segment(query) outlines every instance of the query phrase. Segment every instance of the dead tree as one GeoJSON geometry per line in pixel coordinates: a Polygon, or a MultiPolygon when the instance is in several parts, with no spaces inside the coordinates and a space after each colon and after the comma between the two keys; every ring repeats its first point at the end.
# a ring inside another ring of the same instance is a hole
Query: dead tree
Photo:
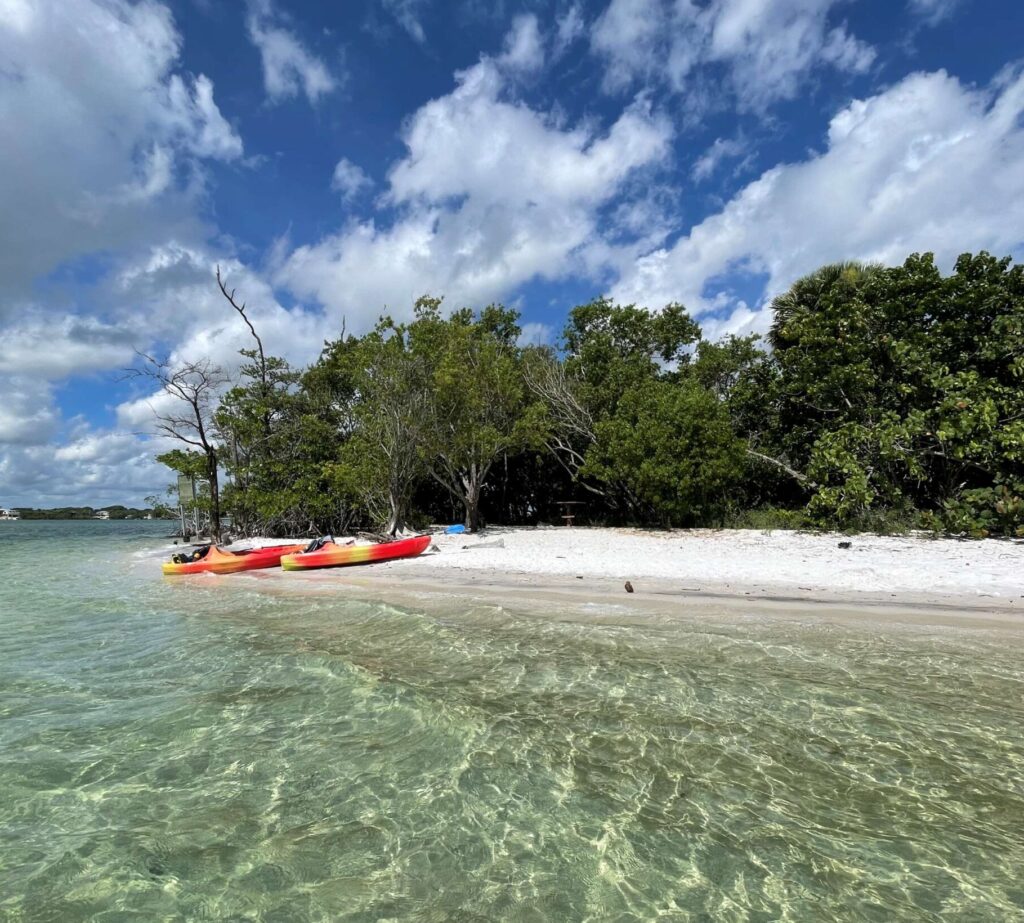
{"type": "Polygon", "coordinates": [[[157,385],[161,393],[173,399],[177,409],[160,410],[151,403],[155,421],[155,432],[185,444],[201,452],[205,459],[211,506],[211,535],[216,540],[221,533],[218,467],[218,447],[214,440],[214,424],[213,417],[218,396],[229,379],[224,371],[207,359],[196,362],[187,362],[174,366],[143,353],[138,353],[142,365],[126,370],[126,377],[148,380],[157,385]]]}
{"type": "MultiPolygon", "coordinates": [[[[256,369],[260,384],[260,397],[266,407],[268,403],[271,372],[262,341],[246,312],[246,306],[244,302],[239,304],[235,296],[236,291],[233,287],[229,292],[223,279],[219,264],[216,268],[216,280],[221,293],[243,320],[256,344],[256,350],[250,351],[243,351],[243,355],[251,356],[256,365],[256,369]]],[[[271,427],[271,418],[269,409],[265,409],[263,419],[264,438],[269,438],[271,427]]]]}
{"type": "Polygon", "coordinates": [[[545,439],[545,446],[575,482],[596,495],[606,496],[606,492],[579,477],[585,461],[586,452],[596,439],[594,420],[577,396],[575,384],[562,362],[553,356],[538,353],[525,363],[525,379],[528,390],[547,407],[550,423],[545,439]]]}

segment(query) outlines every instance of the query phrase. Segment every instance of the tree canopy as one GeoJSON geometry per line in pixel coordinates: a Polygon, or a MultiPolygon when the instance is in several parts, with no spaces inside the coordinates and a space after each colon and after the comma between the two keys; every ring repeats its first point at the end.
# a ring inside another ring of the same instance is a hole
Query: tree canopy
{"type": "Polygon", "coordinates": [[[982,252],[961,257],[945,277],[930,254],[914,254],[898,267],[845,263],[821,267],[775,299],[768,335],[703,340],[699,326],[678,303],[653,311],[600,298],[571,310],[557,346],[521,346],[518,313],[501,305],[445,311],[441,299],[423,296],[406,324],[385,317],[364,336],[340,334],[308,369],[295,369],[269,353],[232,289],[220,288],[247,325],[256,347],[245,351],[239,379],[209,408],[213,390],[202,391],[203,444],[162,457],[172,469],[209,475],[211,453],[228,475],[222,500],[238,527],[271,532],[340,531],[356,524],[395,532],[407,525],[459,518],[472,530],[488,522],[555,521],[563,501],[578,503],[580,521],[683,526],[772,521],[833,528],[923,528],[969,535],[1024,535],[1024,268],[982,252]]]}

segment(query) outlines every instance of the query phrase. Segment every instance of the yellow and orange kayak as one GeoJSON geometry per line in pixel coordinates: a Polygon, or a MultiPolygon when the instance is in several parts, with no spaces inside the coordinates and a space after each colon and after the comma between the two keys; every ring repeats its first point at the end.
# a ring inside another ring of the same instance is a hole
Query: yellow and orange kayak
{"type": "Polygon", "coordinates": [[[286,554],[281,560],[282,567],[289,571],[364,564],[417,556],[427,549],[431,540],[430,536],[419,536],[386,543],[366,545],[339,545],[329,541],[312,551],[286,554]]]}
{"type": "Polygon", "coordinates": [[[250,570],[276,567],[284,555],[301,550],[305,546],[301,544],[289,544],[272,546],[236,552],[225,551],[213,545],[201,558],[180,563],[171,561],[162,565],[163,575],[183,575],[205,573],[227,574],[250,570]]]}

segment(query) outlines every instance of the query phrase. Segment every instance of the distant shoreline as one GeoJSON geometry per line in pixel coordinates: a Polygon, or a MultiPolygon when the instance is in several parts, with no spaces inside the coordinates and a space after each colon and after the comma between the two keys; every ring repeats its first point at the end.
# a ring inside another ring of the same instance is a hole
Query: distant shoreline
{"type": "Polygon", "coordinates": [[[129,508],[125,514],[114,508],[80,508],[84,510],[92,509],[92,513],[84,512],[67,515],[65,509],[34,509],[19,507],[10,508],[18,513],[18,517],[0,517],[0,521],[17,522],[48,521],[133,521],[178,522],[178,517],[156,516],[153,510],[129,508]],[[98,515],[106,511],[108,516],[98,515]]]}

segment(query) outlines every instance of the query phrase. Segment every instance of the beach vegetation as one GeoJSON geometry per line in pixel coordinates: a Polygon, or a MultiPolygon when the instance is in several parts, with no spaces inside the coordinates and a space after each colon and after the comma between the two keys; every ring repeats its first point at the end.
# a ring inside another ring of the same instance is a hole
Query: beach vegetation
{"type": "Polygon", "coordinates": [[[425,430],[421,449],[429,476],[462,505],[466,529],[476,531],[481,525],[480,498],[495,465],[501,459],[542,445],[547,422],[544,406],[532,396],[525,384],[523,351],[517,343],[520,333],[517,313],[499,305],[488,306],[477,314],[465,308],[443,318],[439,299],[424,298],[416,304],[416,318],[409,328],[411,352],[419,368],[425,369],[425,430]]]}
{"type": "MultiPolygon", "coordinates": [[[[773,321],[765,336],[731,336],[709,342],[683,306],[675,303],[653,311],[600,298],[572,309],[557,344],[524,347],[517,312],[500,305],[447,311],[439,298],[423,296],[403,324],[386,317],[364,335],[342,332],[308,369],[295,369],[268,352],[234,293],[217,281],[253,338],[233,387],[216,389],[216,370],[201,361],[188,367],[185,381],[203,371],[184,413],[163,417],[163,425],[187,437],[180,451],[162,456],[171,468],[209,475],[211,451],[228,478],[223,501],[242,530],[276,534],[343,530],[354,525],[396,533],[409,523],[460,519],[473,531],[487,522],[558,522],[569,507],[577,522],[811,528],[889,532],[922,529],[972,536],[1024,534],[1024,268],[982,252],[963,255],[945,276],[930,254],[914,254],[898,266],[838,262],[798,280],[773,302],[773,321]],[[208,444],[194,439],[200,423],[208,444]]],[[[170,371],[154,363],[162,388],[173,385],[170,371]]]]}
{"type": "Polygon", "coordinates": [[[795,284],[793,292],[776,301],[777,311],[769,338],[778,375],[765,396],[775,415],[770,419],[774,450],[806,478],[808,511],[821,525],[846,526],[867,523],[877,512],[907,508],[921,511],[938,529],[975,534],[1022,534],[1024,521],[1017,517],[1024,444],[1024,392],[1020,389],[1024,338],[1024,275],[1021,267],[983,253],[960,257],[952,274],[944,277],[929,254],[912,256],[900,267],[836,267],[795,284]]]}
{"type": "Polygon", "coordinates": [[[221,394],[231,380],[224,370],[207,357],[176,363],[145,354],[139,354],[139,363],[126,371],[126,377],[142,379],[157,387],[159,398],[152,406],[156,435],[181,443],[185,448],[179,451],[201,459],[204,480],[208,493],[208,510],[211,532],[217,536],[221,533],[220,472],[222,442],[217,431],[215,418],[221,394]]]}
{"type": "Polygon", "coordinates": [[[723,523],[723,528],[764,531],[781,530],[804,531],[812,531],[816,528],[805,510],[766,506],[747,508],[737,506],[727,511],[723,523]]]}
{"type": "Polygon", "coordinates": [[[347,396],[338,429],[341,448],[336,472],[347,480],[348,489],[375,523],[382,523],[384,531],[392,535],[405,527],[413,490],[425,472],[422,449],[429,423],[429,368],[423,355],[412,354],[408,328],[383,317],[374,330],[362,338],[348,338],[328,345],[329,361],[336,365],[343,365],[347,396]]]}
{"type": "Polygon", "coordinates": [[[655,522],[665,526],[690,526],[721,522],[726,510],[728,497],[743,472],[744,453],[741,440],[733,433],[727,413],[711,392],[693,380],[674,381],[661,379],[628,390],[620,397],[612,414],[595,425],[595,438],[580,474],[603,483],[619,485],[633,515],[641,521],[655,522]]]}

